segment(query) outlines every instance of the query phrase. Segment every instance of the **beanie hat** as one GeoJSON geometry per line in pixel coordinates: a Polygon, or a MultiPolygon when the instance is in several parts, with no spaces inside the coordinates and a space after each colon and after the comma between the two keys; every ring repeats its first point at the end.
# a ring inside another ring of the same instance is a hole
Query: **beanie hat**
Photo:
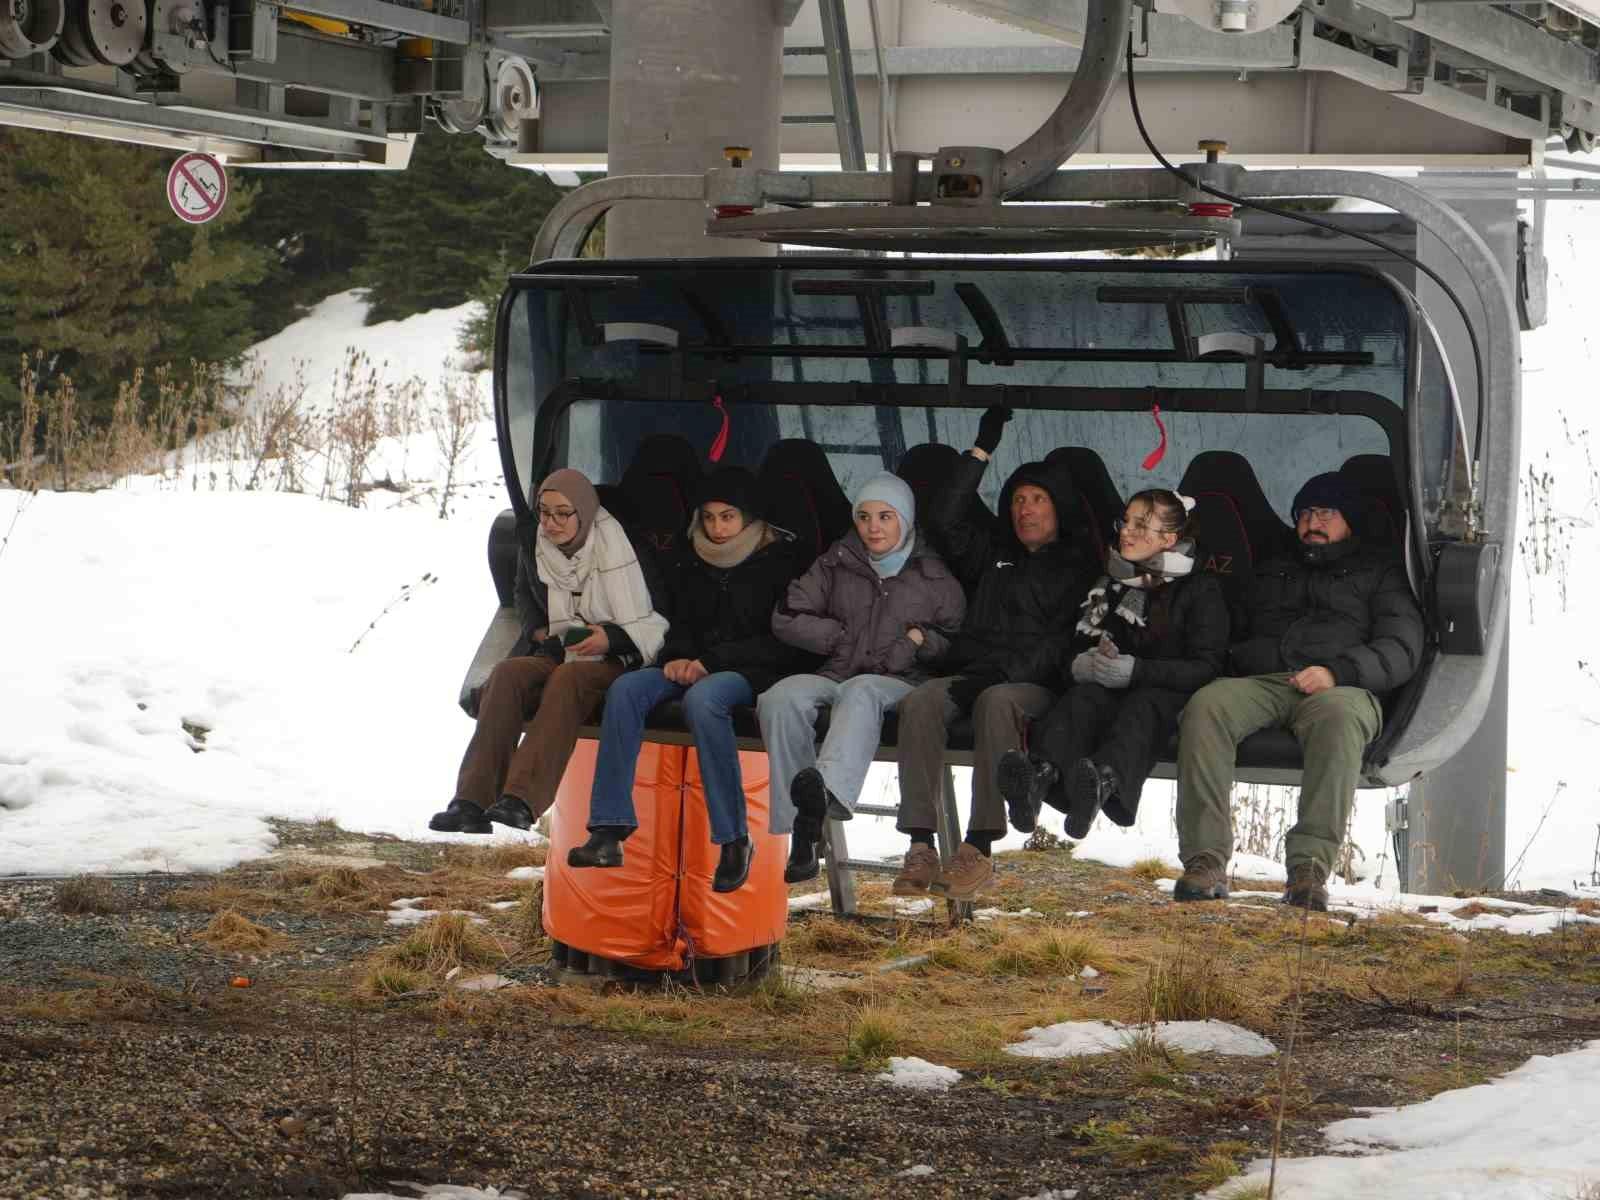
{"type": "Polygon", "coordinates": [[[748,469],[734,466],[727,466],[716,469],[700,481],[694,491],[693,502],[696,509],[705,504],[717,502],[738,508],[743,514],[747,523],[761,518],[765,507],[761,501],[758,480],[748,469]]]}
{"type": "Polygon", "coordinates": [[[1359,512],[1359,501],[1356,493],[1346,478],[1337,472],[1328,472],[1313,477],[1304,484],[1294,498],[1291,510],[1291,518],[1297,523],[1301,513],[1308,508],[1326,508],[1338,510],[1347,522],[1353,524],[1359,512]]]}

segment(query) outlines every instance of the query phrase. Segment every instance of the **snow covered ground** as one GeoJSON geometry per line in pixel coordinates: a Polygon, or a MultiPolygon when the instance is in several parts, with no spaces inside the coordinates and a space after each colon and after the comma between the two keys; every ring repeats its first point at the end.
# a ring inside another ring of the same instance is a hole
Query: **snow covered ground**
{"type": "MultiPolygon", "coordinates": [[[[491,421],[480,424],[463,473],[469,484],[444,522],[427,490],[442,474],[428,433],[380,446],[372,473],[410,482],[411,493],[370,492],[361,511],[302,495],[234,491],[186,461],[177,480],[137,479],[96,494],[0,497],[0,651],[8,684],[0,695],[0,873],[212,869],[270,851],[265,817],[332,818],[349,828],[424,838],[426,817],[448,798],[469,725],[454,703],[460,678],[494,605],[484,559],[485,530],[505,500],[491,421]],[[188,728],[207,730],[201,754],[188,728]]],[[[1593,413],[1588,315],[1599,301],[1597,205],[1551,206],[1551,323],[1525,339],[1525,462],[1551,481],[1527,488],[1524,533],[1553,552],[1521,554],[1514,600],[1508,864],[1512,886],[1570,888],[1592,877],[1600,804],[1585,748],[1600,717],[1596,638],[1585,612],[1600,548],[1600,418],[1593,413]]],[[[463,307],[364,328],[360,298],[346,292],[258,348],[267,391],[302,372],[317,404],[353,345],[366,353],[390,384],[415,375],[431,388],[455,366],[463,307]]],[[[1170,784],[1150,785],[1137,827],[1124,831],[1100,822],[1078,852],[1120,865],[1154,857],[1176,866],[1170,784]]],[[[1367,889],[1392,894],[1395,875],[1382,827],[1382,793],[1362,794],[1355,827],[1367,889]]],[[[853,853],[878,856],[904,850],[889,821],[863,816],[848,828],[853,853]]],[[[1241,856],[1238,873],[1281,880],[1278,863],[1241,856]]],[[[866,796],[894,791],[893,767],[874,767],[866,796]]]]}

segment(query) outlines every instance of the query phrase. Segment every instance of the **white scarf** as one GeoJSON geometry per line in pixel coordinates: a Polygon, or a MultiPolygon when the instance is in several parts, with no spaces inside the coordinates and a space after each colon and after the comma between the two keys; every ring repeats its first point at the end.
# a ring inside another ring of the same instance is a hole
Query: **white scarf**
{"type": "Polygon", "coordinates": [[[570,558],[540,533],[535,545],[538,577],[546,584],[550,635],[559,637],[572,626],[616,624],[631,637],[645,665],[652,663],[663,645],[668,621],[654,610],[637,557],[623,527],[602,507],[584,544],[570,558]]]}

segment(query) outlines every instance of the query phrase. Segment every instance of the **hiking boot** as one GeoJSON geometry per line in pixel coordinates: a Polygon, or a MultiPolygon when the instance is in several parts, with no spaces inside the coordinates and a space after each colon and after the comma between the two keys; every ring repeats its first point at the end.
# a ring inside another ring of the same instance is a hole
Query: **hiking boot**
{"type": "Polygon", "coordinates": [[[948,869],[944,870],[930,885],[930,890],[954,901],[970,901],[986,888],[993,878],[993,866],[991,858],[969,843],[962,842],[948,869]]]}
{"type": "Polygon", "coordinates": [[[623,864],[623,853],[621,842],[629,831],[613,827],[600,827],[591,831],[586,844],[570,849],[568,855],[568,866],[576,868],[620,868],[623,864]]]}
{"type": "Polygon", "coordinates": [[[446,810],[433,815],[428,823],[432,831],[477,834],[488,834],[492,832],[492,826],[483,809],[474,803],[458,798],[452,800],[446,810]]]}
{"type": "Polygon", "coordinates": [[[1070,838],[1081,839],[1087,835],[1095,819],[1108,801],[1119,792],[1120,782],[1113,767],[1097,763],[1086,757],[1078,760],[1070,770],[1065,782],[1069,803],[1065,831],[1070,838]]]}
{"type": "Polygon", "coordinates": [[[1229,894],[1225,865],[1216,856],[1201,854],[1186,860],[1184,874],[1175,882],[1173,899],[1181,902],[1226,899],[1229,894]]]}
{"type": "Polygon", "coordinates": [[[940,865],[938,855],[934,848],[922,843],[914,843],[906,854],[902,868],[894,879],[891,890],[894,896],[923,896],[927,894],[933,881],[940,875],[940,865]]]}
{"type": "Polygon", "coordinates": [[[1328,911],[1327,870],[1319,864],[1308,860],[1291,865],[1288,872],[1288,881],[1282,900],[1284,904],[1319,912],[1328,911]]]}
{"type": "Polygon", "coordinates": [[[488,820],[524,831],[528,830],[533,826],[534,817],[528,805],[518,797],[503,794],[496,803],[484,814],[488,820]]]}
{"type": "Polygon", "coordinates": [[[714,892],[725,893],[737,890],[747,881],[753,857],[754,846],[747,834],[733,842],[723,844],[720,849],[720,859],[714,874],[712,886],[714,892]]]}
{"type": "Polygon", "coordinates": [[[853,820],[853,812],[828,789],[822,776],[816,768],[805,768],[796,774],[791,784],[791,798],[798,812],[813,816],[820,822],[823,818],[844,821],[853,820]]]}
{"type": "Polygon", "coordinates": [[[1059,771],[1049,760],[1018,750],[1011,750],[1002,755],[997,765],[997,786],[1007,805],[1009,822],[1018,832],[1031,833],[1036,829],[1039,815],[1046,797],[1059,780],[1059,771]]]}

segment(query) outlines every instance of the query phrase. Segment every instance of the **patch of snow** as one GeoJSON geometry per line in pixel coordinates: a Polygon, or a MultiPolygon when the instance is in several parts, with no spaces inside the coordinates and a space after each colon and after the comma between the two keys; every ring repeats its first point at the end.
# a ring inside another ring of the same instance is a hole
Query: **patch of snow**
{"type": "MultiPolygon", "coordinates": [[[[1331,1154],[1300,1159],[1279,1159],[1276,1190],[1283,1200],[1345,1200],[1353,1196],[1404,1195],[1409,1200],[1537,1200],[1577,1196],[1600,1178],[1600,1138],[1594,1137],[1592,1115],[1600,1110],[1600,1041],[1592,1041],[1580,1050],[1553,1056],[1535,1056],[1524,1065],[1490,1083],[1443,1093],[1426,1101],[1386,1112],[1334,1122],[1324,1130],[1331,1154]]],[[[1206,1195],[1220,1199],[1242,1186],[1266,1181],[1266,1163],[1256,1162],[1248,1175],[1206,1195]]]]}
{"type": "Polygon", "coordinates": [[[1101,973],[1091,966],[1085,965],[1078,973],[1079,977],[1085,979],[1091,979],[1099,977],[1101,973]]]}
{"type": "Polygon", "coordinates": [[[391,1193],[348,1193],[340,1200],[528,1200],[527,1193],[516,1189],[502,1190],[492,1187],[481,1189],[468,1186],[441,1184],[428,1185],[402,1181],[392,1181],[390,1186],[408,1189],[404,1196],[391,1193]]]}
{"type": "Polygon", "coordinates": [[[904,915],[916,915],[930,911],[934,905],[934,900],[927,898],[889,897],[888,906],[892,911],[904,915]]]}
{"type": "Polygon", "coordinates": [[[960,1072],[952,1068],[929,1062],[918,1057],[893,1056],[889,1060],[889,1069],[876,1076],[878,1080],[898,1086],[922,1090],[946,1091],[961,1079],[960,1072]]]}
{"type": "Polygon", "coordinates": [[[1071,1188],[1069,1189],[1047,1189],[1021,1200],[1075,1200],[1079,1193],[1079,1189],[1071,1188]]]}
{"type": "Polygon", "coordinates": [[[829,906],[831,902],[828,892],[814,892],[795,896],[788,897],[787,907],[790,912],[811,910],[829,906]]]}
{"type": "Polygon", "coordinates": [[[1043,914],[1030,908],[1025,908],[1021,910],[1004,910],[997,907],[982,908],[973,911],[973,919],[980,921],[989,921],[1008,918],[1042,918],[1043,914]]]}
{"type": "Polygon", "coordinates": [[[896,1178],[918,1178],[932,1176],[935,1172],[935,1168],[928,1164],[917,1164],[896,1173],[896,1178]]]}
{"type": "Polygon", "coordinates": [[[413,897],[398,898],[391,901],[389,907],[392,909],[410,909],[416,907],[425,901],[427,897],[421,896],[413,897]]]}
{"type": "Polygon", "coordinates": [[[466,910],[427,910],[415,908],[402,908],[387,910],[374,910],[387,917],[386,924],[393,926],[412,926],[421,924],[436,917],[447,914],[467,916],[472,923],[485,924],[484,919],[466,910]]]}
{"type": "Polygon", "coordinates": [[[458,989],[470,991],[490,991],[516,985],[516,980],[492,973],[476,975],[458,981],[454,984],[458,989]]]}
{"type": "Polygon", "coordinates": [[[1025,1030],[1023,1041],[1006,1046],[1005,1051],[1018,1057],[1061,1058],[1107,1053],[1124,1048],[1137,1034],[1150,1033],[1163,1044],[1175,1050],[1197,1053],[1213,1053],[1256,1057],[1276,1054],[1276,1048],[1270,1041],[1250,1031],[1223,1021],[1196,1021],[1157,1022],[1152,1025],[1132,1025],[1103,1021],[1071,1021],[1025,1030]]]}
{"type": "Polygon", "coordinates": [[[522,866],[508,871],[506,877],[515,880],[540,880],[544,878],[545,868],[541,866],[522,866]]]}
{"type": "Polygon", "coordinates": [[[491,910],[500,911],[504,911],[518,907],[521,902],[516,900],[508,900],[504,901],[490,902],[485,906],[491,910]]]}

